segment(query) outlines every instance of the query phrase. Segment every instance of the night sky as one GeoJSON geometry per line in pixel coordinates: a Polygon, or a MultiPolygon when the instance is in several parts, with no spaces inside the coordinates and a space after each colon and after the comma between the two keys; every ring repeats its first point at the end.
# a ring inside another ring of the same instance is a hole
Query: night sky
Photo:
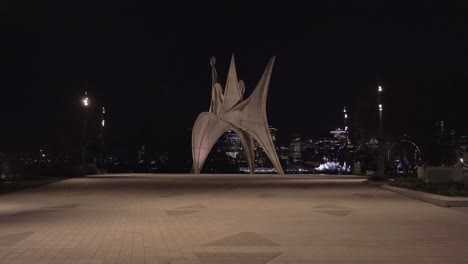
{"type": "Polygon", "coordinates": [[[267,105],[269,123],[278,129],[280,140],[286,142],[292,134],[298,133],[305,137],[317,137],[343,126],[342,109],[346,104],[351,117],[351,129],[371,136],[375,134],[377,122],[376,89],[379,84],[384,87],[385,133],[392,138],[407,133],[418,141],[429,134],[436,120],[443,119],[460,134],[468,128],[468,9],[464,6],[439,6],[428,1],[415,5],[388,5],[378,1],[366,1],[358,6],[342,5],[335,1],[326,4],[306,6],[289,6],[269,4],[265,6],[227,4],[220,0],[213,7],[179,4],[168,6],[138,5],[128,2],[113,2],[103,5],[81,3],[74,6],[44,5],[43,1],[27,6],[17,6],[11,1],[0,6],[1,123],[0,128],[0,152],[19,153],[46,148],[67,151],[79,144],[83,111],[80,101],[85,82],[94,107],[105,106],[108,112],[107,142],[110,148],[131,152],[138,146],[146,144],[159,151],[178,150],[182,153],[190,153],[190,129],[199,113],[209,109],[211,90],[211,73],[209,58],[216,55],[218,70],[223,86],[231,54],[235,54],[239,78],[245,80],[247,95],[253,90],[271,56],[276,56],[267,105]]]}

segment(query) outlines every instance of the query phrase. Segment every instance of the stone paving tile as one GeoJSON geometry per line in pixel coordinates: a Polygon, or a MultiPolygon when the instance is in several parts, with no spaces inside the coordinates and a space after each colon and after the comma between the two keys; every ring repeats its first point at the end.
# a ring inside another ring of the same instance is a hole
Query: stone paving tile
{"type": "Polygon", "coordinates": [[[250,264],[264,264],[277,257],[282,253],[241,253],[231,252],[229,253],[198,253],[197,255],[200,260],[202,264],[233,264],[237,263],[250,264]]]}
{"type": "Polygon", "coordinates": [[[201,204],[193,204],[195,205],[191,205],[179,207],[175,208],[177,209],[207,209],[207,207],[201,204]]]}
{"type": "Polygon", "coordinates": [[[366,198],[370,198],[374,197],[374,195],[365,193],[353,193],[352,195],[361,197],[366,198]]]}
{"type": "Polygon", "coordinates": [[[342,263],[468,263],[468,215],[465,209],[442,208],[361,183],[362,180],[350,177],[293,175],[278,176],[270,175],[225,175],[130,174],[126,175],[103,175],[72,179],[15,193],[0,195],[0,264],[25,263],[76,263],[80,264],[131,263],[267,263],[271,264],[342,263]]]}
{"type": "Polygon", "coordinates": [[[0,235],[0,246],[10,246],[14,245],[28,237],[35,232],[23,232],[21,233],[17,233],[4,235],[0,235]]]}
{"type": "Polygon", "coordinates": [[[203,246],[231,246],[229,247],[238,246],[249,246],[249,247],[253,246],[257,247],[268,246],[280,246],[271,240],[264,237],[254,232],[242,232],[237,234],[211,242],[203,246]]]}
{"type": "Polygon", "coordinates": [[[167,215],[171,217],[183,216],[186,215],[200,212],[202,210],[166,210],[167,215]]]}

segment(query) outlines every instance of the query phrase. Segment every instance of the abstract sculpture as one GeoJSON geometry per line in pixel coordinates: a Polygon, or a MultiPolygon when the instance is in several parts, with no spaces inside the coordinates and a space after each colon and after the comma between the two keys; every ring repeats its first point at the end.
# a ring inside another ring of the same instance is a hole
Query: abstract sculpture
{"type": "Polygon", "coordinates": [[[246,159],[250,168],[250,173],[254,173],[254,140],[256,140],[265,152],[279,174],[284,174],[275,149],[269,130],[266,114],[266,102],[269,83],[275,58],[272,57],[255,89],[248,99],[243,99],[245,88],[244,81],[238,80],[235,65],[234,56],[232,56],[226,84],[224,91],[217,79],[217,73],[215,67],[215,57],[211,58],[210,62],[212,69],[212,95],[210,108],[209,112],[202,112],[196,120],[192,131],[192,142],[193,172],[199,174],[208,155],[217,140],[227,131],[233,131],[239,136],[246,155],[246,159]]]}

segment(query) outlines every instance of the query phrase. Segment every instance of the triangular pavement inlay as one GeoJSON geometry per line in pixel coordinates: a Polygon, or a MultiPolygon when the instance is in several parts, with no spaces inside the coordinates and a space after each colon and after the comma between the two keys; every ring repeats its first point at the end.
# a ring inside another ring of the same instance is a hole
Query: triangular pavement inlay
{"type": "Polygon", "coordinates": [[[246,253],[228,252],[225,253],[197,253],[198,258],[202,264],[212,264],[231,263],[254,264],[265,264],[277,257],[283,253],[272,252],[268,253],[246,253]]]}
{"type": "Polygon", "coordinates": [[[350,209],[348,208],[336,205],[330,204],[321,204],[312,208],[319,209],[350,209]]]}
{"type": "MultiPolygon", "coordinates": [[[[260,235],[254,232],[243,232],[224,238],[208,243],[203,246],[233,246],[231,247],[242,246],[248,247],[263,246],[267,247],[276,246],[280,246],[280,245],[271,240],[260,235]]],[[[238,262],[241,263],[243,262],[238,262]]]]}
{"type": "Polygon", "coordinates": [[[317,212],[318,212],[330,215],[337,216],[346,216],[352,212],[354,210],[317,210],[317,212]]]}
{"type": "Polygon", "coordinates": [[[10,246],[14,245],[19,242],[30,236],[30,235],[34,233],[35,232],[23,232],[21,233],[17,233],[5,235],[0,236],[0,246],[10,246]]]}
{"type": "Polygon", "coordinates": [[[174,217],[186,215],[194,213],[200,212],[200,210],[166,210],[167,215],[170,217],[174,217]]]}
{"type": "Polygon", "coordinates": [[[177,207],[176,209],[207,209],[207,207],[201,204],[192,204],[194,205],[190,205],[181,207],[177,207]]]}

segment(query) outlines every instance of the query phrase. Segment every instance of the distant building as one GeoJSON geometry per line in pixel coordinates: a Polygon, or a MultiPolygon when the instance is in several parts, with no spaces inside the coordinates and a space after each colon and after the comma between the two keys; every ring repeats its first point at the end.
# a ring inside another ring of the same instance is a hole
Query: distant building
{"type": "Polygon", "coordinates": [[[444,166],[449,165],[453,165],[458,162],[458,146],[459,142],[455,136],[455,131],[447,127],[447,124],[443,121],[437,121],[435,125],[434,138],[434,144],[433,145],[434,149],[426,153],[428,158],[428,162],[437,165],[444,166]]]}
{"type": "Polygon", "coordinates": [[[458,142],[459,140],[459,149],[463,152],[468,152],[468,135],[464,135],[460,136],[458,142]]]}
{"type": "Polygon", "coordinates": [[[339,128],[338,129],[331,131],[330,132],[331,135],[335,138],[340,140],[344,140],[343,141],[347,139],[347,131],[345,130],[343,130],[339,128]]]}
{"type": "Polygon", "coordinates": [[[306,139],[304,140],[299,137],[295,137],[291,139],[289,146],[289,155],[291,163],[296,164],[302,164],[302,163],[311,165],[310,164],[316,159],[316,155],[317,153],[315,143],[310,139],[306,139]]]}
{"type": "Polygon", "coordinates": [[[240,139],[236,133],[232,131],[229,131],[224,134],[224,136],[219,139],[218,144],[218,149],[220,152],[233,159],[238,159],[242,151],[242,147],[240,139]]]}
{"type": "Polygon", "coordinates": [[[145,155],[145,145],[143,145],[138,151],[137,156],[138,160],[138,164],[142,164],[144,163],[145,155]]]}
{"type": "Polygon", "coordinates": [[[318,140],[317,140],[315,144],[318,154],[322,159],[324,161],[336,161],[338,157],[338,151],[339,151],[343,148],[342,144],[342,140],[341,140],[334,138],[322,138],[318,140]]]}
{"type": "MultiPolygon", "coordinates": [[[[258,167],[268,167],[273,166],[270,160],[264,151],[258,143],[256,140],[254,143],[255,162],[258,167]]],[[[277,138],[277,134],[278,130],[275,128],[270,126],[269,129],[275,149],[278,153],[277,138]]]]}
{"type": "Polygon", "coordinates": [[[446,123],[443,121],[438,121],[436,122],[435,135],[435,139],[438,145],[445,146],[454,146],[455,144],[455,132],[453,129],[449,129],[446,127],[446,123]]]}
{"type": "MultiPolygon", "coordinates": [[[[204,167],[204,170],[208,172],[234,172],[237,166],[241,165],[239,161],[245,159],[240,139],[234,131],[227,131],[218,139],[209,155],[206,160],[204,167]]],[[[245,165],[248,167],[247,161],[245,165]]]]}
{"type": "Polygon", "coordinates": [[[280,146],[279,149],[279,156],[280,162],[284,165],[289,165],[290,161],[289,163],[290,150],[289,148],[284,146],[280,146]]]}
{"type": "Polygon", "coordinates": [[[303,142],[302,141],[300,137],[295,137],[290,141],[289,148],[289,154],[292,163],[301,163],[302,161],[303,142]]]}

